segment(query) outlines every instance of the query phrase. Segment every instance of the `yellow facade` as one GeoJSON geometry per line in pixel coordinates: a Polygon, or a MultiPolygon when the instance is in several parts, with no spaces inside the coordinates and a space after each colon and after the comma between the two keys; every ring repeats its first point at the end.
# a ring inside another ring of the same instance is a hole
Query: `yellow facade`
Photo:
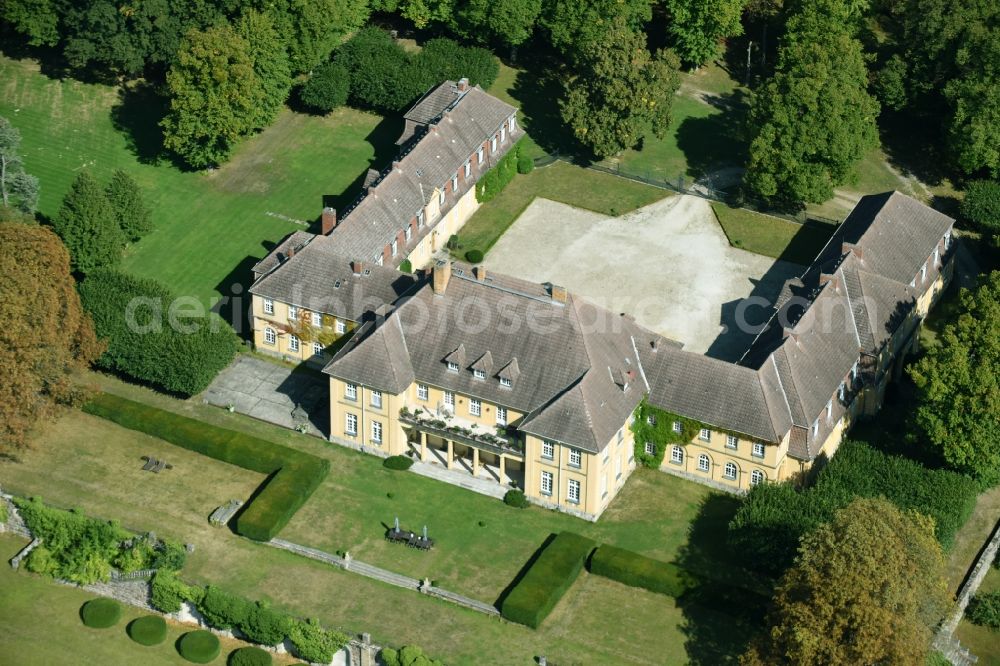
{"type": "Polygon", "coordinates": [[[736,491],[747,491],[752,485],[755,471],[761,475],[758,482],[785,480],[798,470],[787,457],[789,438],[787,434],[780,444],[767,443],[709,429],[705,438],[700,431],[690,442],[678,446],[682,453],[679,460],[673,449],[675,445],[667,444],[661,470],[736,491]],[[754,455],[754,444],[763,445],[763,455],[754,455]]]}
{"type": "MultiPolygon", "coordinates": [[[[258,295],[252,295],[251,317],[255,350],[286,358],[292,361],[310,361],[314,363],[324,363],[329,360],[328,348],[314,348],[314,340],[298,339],[298,349],[295,349],[295,342],[289,328],[300,326],[303,321],[312,322],[312,312],[303,308],[297,308],[298,325],[290,315],[290,304],[265,298],[258,295]],[[273,331],[273,343],[271,337],[268,331],[273,331]],[[270,311],[265,307],[270,301],[270,311]]],[[[355,322],[322,313],[322,328],[327,329],[325,333],[337,336],[349,334],[356,326],[355,322]],[[342,334],[337,332],[343,330],[342,334]]]]}
{"type": "MultiPolygon", "coordinates": [[[[425,218],[435,227],[409,253],[406,258],[410,261],[414,269],[423,268],[430,264],[435,253],[444,249],[450,236],[457,233],[480,206],[475,194],[475,187],[471,187],[447,212],[444,216],[437,220],[440,214],[439,203],[439,190],[436,190],[424,212],[425,218]]],[[[460,173],[459,178],[463,177],[460,173]]]]}

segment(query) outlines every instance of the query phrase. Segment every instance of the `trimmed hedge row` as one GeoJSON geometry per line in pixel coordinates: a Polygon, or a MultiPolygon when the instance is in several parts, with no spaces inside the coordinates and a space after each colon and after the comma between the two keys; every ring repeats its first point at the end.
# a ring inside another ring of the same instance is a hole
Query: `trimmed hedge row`
{"type": "Polygon", "coordinates": [[[576,579],[597,543],[590,539],[571,532],[562,532],[554,538],[542,552],[520,581],[510,592],[503,602],[500,610],[503,618],[537,629],[564,594],[576,579]]]}
{"type": "Polygon", "coordinates": [[[698,582],[690,573],[674,564],[653,559],[631,551],[608,545],[600,545],[589,560],[589,571],[594,574],[606,577],[631,586],[645,589],[677,598],[693,587],[698,582]]]}
{"type": "Polygon", "coordinates": [[[84,406],[84,411],[114,422],[124,427],[142,432],[215,459],[257,472],[269,475],[255,497],[236,518],[236,532],[256,541],[268,541],[277,535],[325,478],[329,470],[329,461],[273,442],[219,427],[110,394],[100,393],[84,406]]]}
{"type": "Polygon", "coordinates": [[[484,174],[476,184],[476,197],[481,204],[493,199],[510,183],[518,172],[518,161],[522,146],[523,138],[518,141],[496,165],[484,174]]]}
{"type": "Polygon", "coordinates": [[[107,598],[97,598],[84,603],[80,611],[80,615],[83,622],[86,626],[93,628],[108,628],[114,626],[120,620],[122,611],[121,606],[118,602],[113,599],[107,598]]]}

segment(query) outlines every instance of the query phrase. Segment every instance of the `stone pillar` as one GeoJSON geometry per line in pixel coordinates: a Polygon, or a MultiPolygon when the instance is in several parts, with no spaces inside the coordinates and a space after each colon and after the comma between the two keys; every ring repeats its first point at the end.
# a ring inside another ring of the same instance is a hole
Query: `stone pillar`
{"type": "Polygon", "coordinates": [[[478,448],[473,447],[473,454],[472,475],[477,476],[479,468],[479,452],[478,448]]]}
{"type": "Polygon", "coordinates": [[[421,462],[426,462],[427,452],[427,435],[424,431],[420,431],[420,458],[421,462]]]}
{"type": "Polygon", "coordinates": [[[505,466],[505,458],[503,454],[499,455],[499,476],[501,485],[506,485],[505,466]]]}
{"type": "Polygon", "coordinates": [[[450,470],[452,469],[453,461],[453,444],[452,440],[448,439],[447,442],[447,469],[450,470]]]}

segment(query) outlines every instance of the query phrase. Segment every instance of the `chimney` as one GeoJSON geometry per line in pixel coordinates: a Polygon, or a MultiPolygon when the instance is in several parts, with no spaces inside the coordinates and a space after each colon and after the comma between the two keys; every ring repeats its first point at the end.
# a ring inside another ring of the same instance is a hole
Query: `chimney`
{"type": "Polygon", "coordinates": [[[457,88],[459,92],[465,92],[469,86],[469,82],[468,78],[462,77],[457,83],[457,88]]]}
{"type": "Polygon", "coordinates": [[[354,275],[358,275],[362,274],[364,267],[364,263],[360,260],[353,260],[351,263],[351,270],[354,275]]]}
{"type": "Polygon", "coordinates": [[[653,353],[657,352],[659,347],[659,342],[658,338],[655,338],[650,341],[650,346],[653,353]]]}
{"type": "Polygon", "coordinates": [[[436,295],[443,295],[447,288],[451,275],[451,264],[450,260],[439,260],[433,268],[432,285],[433,290],[436,295]]]}
{"type": "Polygon", "coordinates": [[[296,250],[294,244],[287,249],[285,254],[286,256],[286,261],[294,257],[296,250]]]}
{"type": "Polygon", "coordinates": [[[565,304],[567,301],[567,291],[565,287],[555,285],[551,285],[550,292],[552,301],[565,304]]]}
{"type": "Polygon", "coordinates": [[[485,266],[480,265],[473,268],[476,279],[481,282],[484,282],[486,278],[486,270],[485,266]]]}
{"type": "Polygon", "coordinates": [[[321,221],[321,230],[323,235],[328,235],[337,225],[337,217],[336,210],[331,207],[324,207],[322,212],[321,221]]]}

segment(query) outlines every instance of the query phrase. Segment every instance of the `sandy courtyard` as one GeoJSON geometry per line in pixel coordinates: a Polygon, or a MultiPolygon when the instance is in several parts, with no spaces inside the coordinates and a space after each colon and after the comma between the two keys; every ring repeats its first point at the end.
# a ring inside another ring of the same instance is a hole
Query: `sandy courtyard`
{"type": "MultiPolygon", "coordinates": [[[[674,196],[620,217],[609,217],[545,199],[536,199],[489,252],[485,261],[487,268],[538,282],[552,282],[614,312],[630,312],[642,325],[684,344],[685,349],[730,360],[737,360],[753,336],[753,331],[739,331],[733,325],[738,303],[752,294],[773,301],[784,281],[801,273],[802,267],[731,247],[707,201],[693,196],[674,196]]],[[[762,320],[763,308],[748,307],[746,319],[754,323],[762,320]]]]}

